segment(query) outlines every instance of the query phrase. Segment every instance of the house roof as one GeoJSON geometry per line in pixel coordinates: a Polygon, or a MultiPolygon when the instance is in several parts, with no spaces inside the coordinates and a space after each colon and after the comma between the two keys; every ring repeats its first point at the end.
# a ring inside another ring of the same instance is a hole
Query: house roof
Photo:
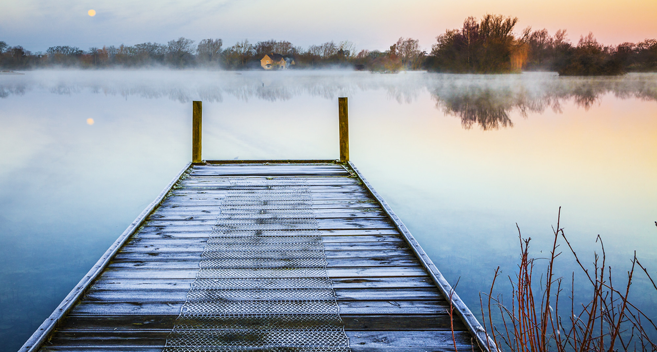
{"type": "Polygon", "coordinates": [[[275,61],[279,61],[284,58],[284,56],[280,54],[272,53],[268,54],[265,55],[270,57],[269,58],[275,61]]]}

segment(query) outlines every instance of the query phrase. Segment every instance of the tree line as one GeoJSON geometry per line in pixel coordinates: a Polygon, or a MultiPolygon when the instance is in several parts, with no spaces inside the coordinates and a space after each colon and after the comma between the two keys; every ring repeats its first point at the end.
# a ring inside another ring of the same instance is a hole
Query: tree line
{"type": "Polygon", "coordinates": [[[657,40],[649,39],[639,43],[623,43],[616,46],[605,46],[599,43],[591,33],[581,37],[576,45],[571,44],[567,38],[565,30],[559,30],[551,37],[546,29],[534,30],[527,28],[518,35],[512,33],[518,18],[489,15],[478,21],[472,17],[466,18],[462,28],[447,31],[438,37],[425,63],[427,69],[439,72],[462,73],[502,73],[539,70],[546,71],[555,71],[562,75],[616,75],[631,71],[640,72],[657,71],[657,40]]]}
{"type": "Polygon", "coordinates": [[[52,46],[44,52],[33,53],[20,46],[10,46],[0,40],[0,66],[4,69],[28,69],[52,67],[104,68],[113,67],[136,68],[162,66],[176,68],[218,68],[230,70],[254,69],[260,67],[260,60],[266,54],[275,53],[292,58],[295,62],[294,69],[339,67],[382,72],[397,72],[401,70],[424,70],[449,73],[507,73],[536,70],[555,71],[562,75],[614,75],[635,71],[644,72],[657,70],[657,40],[649,39],[639,43],[623,43],[616,46],[606,46],[599,43],[592,34],[582,36],[576,46],[568,40],[565,30],[560,30],[551,36],[546,29],[536,30],[527,27],[519,34],[514,33],[518,18],[495,15],[486,15],[480,21],[471,16],[464,21],[462,28],[449,30],[439,36],[429,53],[421,50],[418,39],[400,38],[385,51],[373,50],[357,50],[351,41],[336,42],[332,41],[306,48],[295,46],[288,41],[267,40],[254,43],[244,40],[224,49],[222,39],[204,39],[197,43],[190,39],[182,38],[163,44],[149,42],[130,46],[92,47],[85,51],[77,47],[65,46],[52,46]]]}
{"type": "Polygon", "coordinates": [[[385,52],[362,50],[356,54],[354,44],[349,41],[336,42],[332,41],[306,48],[295,46],[288,41],[267,40],[252,44],[248,40],[240,41],[228,48],[224,48],[222,39],[203,39],[196,46],[193,40],[182,38],[164,44],[144,43],[131,46],[119,45],[99,48],[93,47],[86,51],[77,47],[63,46],[49,47],[46,52],[32,53],[20,46],[9,47],[5,42],[0,42],[0,66],[9,69],[25,69],[49,67],[70,67],[95,68],[118,67],[130,68],[160,66],[179,68],[201,67],[234,70],[260,68],[260,60],[266,54],[274,53],[293,58],[296,68],[323,68],[336,66],[385,71],[413,70],[420,69],[427,53],[420,51],[418,40],[401,38],[385,52]]]}

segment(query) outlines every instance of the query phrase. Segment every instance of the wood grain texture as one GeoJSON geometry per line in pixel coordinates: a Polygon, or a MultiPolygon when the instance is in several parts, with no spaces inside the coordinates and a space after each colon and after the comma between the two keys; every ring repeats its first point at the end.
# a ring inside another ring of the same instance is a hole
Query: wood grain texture
{"type": "MultiPolygon", "coordinates": [[[[75,331],[110,331],[115,329],[124,331],[137,330],[164,330],[168,331],[172,328],[177,315],[70,315],[60,326],[60,330],[75,331]]],[[[449,315],[439,314],[432,315],[428,314],[398,315],[391,314],[383,315],[377,315],[341,314],[342,319],[345,325],[345,330],[355,330],[359,331],[366,330],[404,331],[417,330],[432,330],[439,331],[450,330],[449,315]]],[[[461,323],[455,330],[461,331],[466,329],[461,323]]]]}
{"type": "MultiPolygon", "coordinates": [[[[97,302],[88,300],[84,300],[77,305],[70,313],[73,315],[178,315],[184,303],[179,301],[141,302],[97,302]]],[[[340,314],[400,314],[404,315],[413,314],[441,314],[446,315],[449,307],[438,301],[423,301],[389,300],[387,301],[339,301],[340,314]]]]}
{"type": "Polygon", "coordinates": [[[202,163],[202,101],[193,101],[192,138],[192,163],[202,163]]]}
{"type": "MultiPolygon", "coordinates": [[[[100,330],[94,331],[64,330],[50,341],[50,345],[45,347],[44,351],[130,351],[161,351],[169,331],[155,331],[151,330],[137,331],[108,331],[100,330]]],[[[415,352],[424,351],[455,351],[451,331],[397,331],[371,330],[369,331],[346,331],[350,340],[352,351],[356,352],[389,351],[415,352]]],[[[456,347],[460,351],[479,351],[472,343],[470,335],[466,332],[455,332],[456,347]]]]}
{"type": "Polygon", "coordinates": [[[340,161],[345,162],[349,161],[349,139],[348,116],[348,97],[339,97],[339,127],[340,161]]]}

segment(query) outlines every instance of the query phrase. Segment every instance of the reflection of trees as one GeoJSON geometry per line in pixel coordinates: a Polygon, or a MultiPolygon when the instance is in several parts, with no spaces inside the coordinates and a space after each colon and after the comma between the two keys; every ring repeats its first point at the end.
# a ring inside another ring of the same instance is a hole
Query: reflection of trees
{"type": "Polygon", "coordinates": [[[26,90],[24,86],[13,86],[15,87],[0,86],[0,98],[6,98],[10,96],[11,95],[24,95],[26,90]]]}
{"type": "Polygon", "coordinates": [[[571,101],[587,110],[599,101],[602,95],[611,94],[620,99],[635,98],[657,102],[657,74],[631,74],[621,77],[599,78],[559,77],[551,73],[536,73],[516,75],[450,75],[413,72],[395,75],[372,74],[368,72],[325,71],[267,72],[171,71],[35,71],[24,76],[4,76],[0,82],[0,98],[23,94],[31,90],[40,89],[56,94],[70,95],[86,92],[126,97],[133,96],[151,99],[169,99],[185,103],[195,100],[222,102],[227,95],[243,101],[254,99],[273,101],[286,101],[302,95],[327,99],[334,99],[339,96],[350,96],[360,91],[381,91],[401,104],[414,102],[427,90],[438,108],[446,114],[460,118],[465,129],[478,125],[484,130],[513,127],[511,118],[513,110],[525,118],[530,114],[543,113],[547,108],[560,113],[564,102],[571,101]]]}
{"type": "Polygon", "coordinates": [[[7,84],[2,84],[6,82],[0,81],[0,98],[6,98],[12,95],[16,95],[20,96],[26,93],[28,89],[27,85],[21,82],[7,82],[7,84]]]}
{"type": "Polygon", "coordinates": [[[569,78],[559,77],[549,74],[524,74],[526,75],[503,76],[470,75],[458,76],[443,76],[443,79],[432,81],[429,88],[437,108],[447,114],[459,117],[464,128],[469,129],[474,125],[478,125],[484,130],[497,129],[501,127],[514,127],[509,115],[513,111],[518,111],[522,117],[527,117],[529,113],[542,113],[549,108],[556,112],[561,112],[563,103],[571,100],[578,106],[587,110],[599,101],[602,95],[611,94],[620,99],[636,98],[653,101],[657,100],[657,75],[651,74],[629,75],[625,77],[611,78],[569,78]]]}
{"type": "Polygon", "coordinates": [[[475,90],[465,92],[442,101],[442,107],[445,113],[456,115],[461,118],[462,125],[465,129],[469,129],[475,124],[479,125],[485,130],[497,129],[500,127],[514,127],[507,113],[508,109],[508,104],[496,101],[494,94],[491,90],[479,91],[475,90]]]}
{"type": "Polygon", "coordinates": [[[560,100],[549,96],[545,96],[535,91],[534,87],[526,87],[518,83],[510,84],[494,80],[487,82],[473,82],[466,84],[454,84],[435,87],[431,90],[433,98],[436,102],[436,108],[442,110],[445,114],[460,117],[463,128],[470,129],[474,125],[478,125],[484,130],[490,130],[514,126],[508,114],[514,110],[518,111],[523,117],[527,117],[529,113],[543,113],[548,107],[556,111],[562,110],[560,100]]]}

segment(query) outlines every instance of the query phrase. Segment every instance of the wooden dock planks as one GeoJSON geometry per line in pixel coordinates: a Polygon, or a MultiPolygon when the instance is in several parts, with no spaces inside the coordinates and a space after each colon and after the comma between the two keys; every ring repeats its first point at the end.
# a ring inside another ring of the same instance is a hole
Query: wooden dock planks
{"type": "MultiPolygon", "coordinates": [[[[266,180],[269,185],[291,178],[303,179],[312,193],[314,211],[325,248],[328,274],[332,281],[352,351],[454,351],[454,344],[461,351],[479,350],[470,314],[456,295],[453,321],[449,316],[450,305],[435,270],[427,269],[426,260],[403,231],[407,231],[390,212],[351,164],[323,163],[272,163],[208,163],[192,165],[142,222],[132,226],[136,228],[111,255],[112,259],[94,275],[89,276],[84,292],[74,305],[62,308],[55,327],[41,346],[41,351],[161,351],[198,270],[198,266],[205,243],[219,213],[219,204],[228,191],[260,189],[257,180],[266,180]],[[230,178],[247,177],[254,182],[248,185],[231,185],[230,178]],[[456,332],[453,340],[451,329],[452,324],[456,332]]],[[[40,350],[28,341],[22,350],[40,350]]]]}

